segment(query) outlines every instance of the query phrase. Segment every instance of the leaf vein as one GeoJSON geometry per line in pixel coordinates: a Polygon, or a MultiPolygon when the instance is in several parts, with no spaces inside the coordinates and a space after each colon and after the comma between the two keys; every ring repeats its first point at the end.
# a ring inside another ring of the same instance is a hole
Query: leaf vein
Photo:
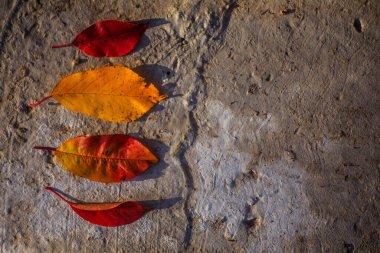
{"type": "Polygon", "coordinates": [[[74,153],[62,151],[57,149],[57,150],[53,152],[55,152],[64,153],[62,154],[77,156],[91,158],[97,159],[112,160],[127,160],[125,161],[133,160],[150,161],[150,160],[137,159],[125,158],[120,158],[104,157],[100,157],[88,155],[86,155],[74,153]]]}

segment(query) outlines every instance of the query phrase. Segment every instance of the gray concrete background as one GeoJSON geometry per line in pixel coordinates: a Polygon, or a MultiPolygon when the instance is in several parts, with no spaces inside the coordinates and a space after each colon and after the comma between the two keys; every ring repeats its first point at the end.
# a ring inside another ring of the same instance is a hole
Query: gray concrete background
{"type": "Polygon", "coordinates": [[[1,252],[307,252],[378,252],[380,248],[380,203],[379,120],[380,2],[375,0],[317,1],[152,1],[28,1],[2,0],[0,11],[0,125],[0,184],[2,195],[0,202],[1,252]],[[105,65],[120,65],[130,67],[156,85],[170,97],[136,122],[125,124],[109,123],[69,111],[51,100],[31,110],[25,105],[45,97],[63,76],[83,70],[94,69],[105,65]],[[138,138],[161,159],[161,163],[135,180],[119,184],[100,184],[68,174],[48,153],[32,150],[34,145],[59,146],[64,140],[78,135],[128,133],[138,138]],[[150,19],[151,26],[133,54],[117,58],[93,58],[85,55],[75,48],[51,49],[54,44],[69,42],[78,33],[93,23],[104,19],[137,20],[150,19]],[[116,228],[107,228],[91,225],[74,214],[67,205],[43,189],[47,185],[55,187],[79,199],[90,202],[153,200],[157,209],[133,224],[116,228]]]}

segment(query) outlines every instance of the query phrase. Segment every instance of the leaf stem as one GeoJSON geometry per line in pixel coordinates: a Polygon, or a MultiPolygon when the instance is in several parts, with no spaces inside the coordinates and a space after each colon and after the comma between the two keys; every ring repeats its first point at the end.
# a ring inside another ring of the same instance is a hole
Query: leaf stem
{"type": "Polygon", "coordinates": [[[51,95],[47,97],[46,97],[39,101],[33,104],[29,104],[28,106],[33,108],[40,104],[46,100],[52,97],[52,95],[51,95]]]}
{"type": "Polygon", "coordinates": [[[41,150],[55,151],[58,149],[56,148],[50,147],[36,146],[32,149],[41,150]]]}
{"type": "Polygon", "coordinates": [[[60,194],[54,189],[51,187],[45,187],[45,189],[50,191],[54,193],[56,195],[61,199],[67,203],[69,203],[70,205],[71,202],[67,200],[60,194]]]}
{"type": "Polygon", "coordinates": [[[61,48],[65,47],[74,46],[74,44],[72,43],[66,43],[68,44],[55,45],[51,47],[54,48],[61,48]]]}

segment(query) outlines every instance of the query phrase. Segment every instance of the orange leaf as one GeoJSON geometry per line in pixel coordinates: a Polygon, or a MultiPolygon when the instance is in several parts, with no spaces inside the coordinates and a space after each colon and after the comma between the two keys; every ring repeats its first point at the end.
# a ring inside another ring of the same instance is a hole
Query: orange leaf
{"type": "Polygon", "coordinates": [[[95,181],[108,183],[109,182],[118,182],[130,179],[142,173],[152,165],[157,163],[158,159],[144,146],[137,140],[127,135],[119,134],[114,135],[81,136],[70,139],[64,143],[59,148],[39,147],[34,148],[39,149],[49,150],[53,152],[55,156],[67,170],[79,176],[95,181]]]}
{"type": "Polygon", "coordinates": [[[111,227],[125,225],[133,222],[139,219],[147,212],[139,203],[135,202],[106,203],[75,203],[67,200],[60,194],[54,189],[50,187],[46,187],[46,191],[47,189],[55,194],[69,205],[75,213],[76,213],[82,218],[94,224],[104,226],[111,227]]]}
{"type": "Polygon", "coordinates": [[[136,120],[152,108],[158,102],[166,97],[165,95],[160,95],[158,90],[153,84],[147,85],[143,78],[131,70],[125,67],[115,66],[109,66],[93,70],[76,73],[62,79],[55,87],[51,95],[30,106],[34,107],[52,96],[68,109],[105,120],[115,122],[128,122],[136,120]]]}

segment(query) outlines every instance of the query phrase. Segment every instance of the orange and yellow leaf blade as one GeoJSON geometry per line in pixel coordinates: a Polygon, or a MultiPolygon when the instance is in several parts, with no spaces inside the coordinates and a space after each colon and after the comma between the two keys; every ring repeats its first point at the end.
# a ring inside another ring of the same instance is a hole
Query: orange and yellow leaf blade
{"type": "Polygon", "coordinates": [[[59,148],[54,151],[55,156],[66,169],[76,175],[98,182],[118,182],[130,179],[142,173],[152,165],[159,161],[148,149],[135,139],[127,135],[118,134],[116,135],[80,136],[71,139],[62,144],[59,148]]]}
{"type": "Polygon", "coordinates": [[[156,103],[165,98],[165,95],[160,95],[158,89],[152,84],[147,85],[142,77],[126,67],[116,66],[108,66],[94,70],[79,72],[66,77],[61,80],[54,89],[51,95],[68,109],[105,120],[115,122],[128,122],[136,120],[152,108],[156,103]]]}

